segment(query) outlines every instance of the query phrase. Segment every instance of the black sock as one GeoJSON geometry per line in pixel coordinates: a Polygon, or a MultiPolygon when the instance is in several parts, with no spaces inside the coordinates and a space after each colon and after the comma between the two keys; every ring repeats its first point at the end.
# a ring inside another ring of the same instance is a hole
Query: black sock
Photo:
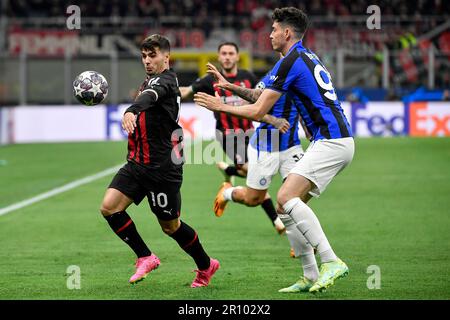
{"type": "Polygon", "coordinates": [[[264,210],[269,218],[270,218],[273,224],[276,219],[277,219],[278,215],[274,206],[271,198],[267,198],[269,199],[264,200],[262,204],[261,205],[264,210]]]}
{"type": "Polygon", "coordinates": [[[196,232],[188,225],[181,220],[181,225],[174,233],[170,235],[179,245],[183,250],[193,258],[199,270],[204,270],[209,268],[210,264],[210,257],[206,253],[203,248],[200,242],[196,232]]]}
{"type": "Polygon", "coordinates": [[[239,174],[238,169],[237,167],[233,165],[229,165],[224,171],[229,176],[233,176],[246,177],[241,174],[239,174]]]}
{"type": "Polygon", "coordinates": [[[109,216],[104,217],[107,221],[112,229],[124,242],[128,244],[138,257],[150,256],[152,254],[151,252],[139,234],[133,221],[126,211],[122,211],[113,214],[109,216]]]}

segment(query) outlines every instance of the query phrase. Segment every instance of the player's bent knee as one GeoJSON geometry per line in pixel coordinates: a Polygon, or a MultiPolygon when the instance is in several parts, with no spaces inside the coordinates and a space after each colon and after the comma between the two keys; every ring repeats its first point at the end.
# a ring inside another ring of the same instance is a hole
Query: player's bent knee
{"type": "Polygon", "coordinates": [[[282,189],[280,189],[277,195],[277,202],[280,207],[281,207],[287,202],[294,197],[293,195],[286,191],[282,189]]]}
{"type": "Polygon", "coordinates": [[[118,190],[112,188],[108,188],[104,197],[102,203],[100,207],[100,211],[103,216],[108,216],[118,212],[125,211],[132,202],[132,200],[124,194],[118,190]]]}
{"type": "Polygon", "coordinates": [[[103,216],[108,216],[114,214],[116,212],[117,212],[112,206],[108,206],[108,204],[104,202],[103,202],[100,208],[100,211],[103,216]]]}

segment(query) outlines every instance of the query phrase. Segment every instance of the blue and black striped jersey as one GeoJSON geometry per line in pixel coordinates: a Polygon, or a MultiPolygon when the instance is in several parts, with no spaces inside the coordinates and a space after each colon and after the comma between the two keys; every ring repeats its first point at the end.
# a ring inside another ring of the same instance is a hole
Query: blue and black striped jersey
{"type": "Polygon", "coordinates": [[[330,139],[349,137],[353,136],[352,130],[341,106],[332,83],[330,74],[316,55],[311,51],[302,46],[302,40],[293,45],[290,49],[286,56],[277,63],[270,72],[272,75],[272,83],[266,88],[289,94],[299,108],[300,114],[307,128],[311,134],[313,140],[330,139]]]}
{"type": "MultiPolygon", "coordinates": [[[[289,122],[290,126],[289,130],[285,133],[280,133],[273,125],[266,123],[261,123],[252,137],[250,141],[251,145],[259,151],[266,151],[270,152],[275,151],[283,151],[301,143],[298,135],[299,113],[289,94],[283,94],[274,105],[268,114],[278,118],[284,118],[289,122]]],[[[270,71],[259,82],[256,87],[262,89],[269,87],[273,82],[270,71]]]]}

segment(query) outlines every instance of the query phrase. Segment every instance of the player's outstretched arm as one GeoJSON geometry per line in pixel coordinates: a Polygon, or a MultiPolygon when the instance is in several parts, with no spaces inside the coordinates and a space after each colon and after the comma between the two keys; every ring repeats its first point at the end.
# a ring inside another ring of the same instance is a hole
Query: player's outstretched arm
{"type": "Polygon", "coordinates": [[[179,87],[179,88],[181,95],[181,99],[183,100],[187,100],[192,99],[192,98],[194,94],[192,87],[193,86],[190,86],[186,87],[179,87]]]}
{"type": "Polygon", "coordinates": [[[215,77],[217,82],[215,85],[223,89],[228,90],[232,92],[248,102],[253,103],[258,99],[261,94],[263,90],[259,89],[251,89],[243,87],[233,84],[226,80],[223,76],[213,64],[207,62],[207,72],[215,77]]]}
{"type": "Polygon", "coordinates": [[[273,106],[280,97],[281,93],[277,91],[269,89],[265,89],[256,102],[252,104],[240,106],[239,108],[222,103],[218,96],[212,96],[205,93],[200,92],[194,95],[194,101],[201,106],[205,107],[210,110],[214,111],[225,112],[239,117],[243,117],[252,120],[257,121],[261,121],[262,119],[268,112],[273,106]]]}

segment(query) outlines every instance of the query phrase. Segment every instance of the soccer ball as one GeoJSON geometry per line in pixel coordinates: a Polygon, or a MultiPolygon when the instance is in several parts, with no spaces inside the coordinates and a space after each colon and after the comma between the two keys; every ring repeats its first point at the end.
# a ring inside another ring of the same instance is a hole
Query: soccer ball
{"type": "Polygon", "coordinates": [[[96,105],[102,102],[106,97],[108,93],[108,84],[106,78],[101,74],[95,71],[85,71],[78,76],[73,83],[73,92],[78,101],[85,105],[90,106],[96,105]]]}

